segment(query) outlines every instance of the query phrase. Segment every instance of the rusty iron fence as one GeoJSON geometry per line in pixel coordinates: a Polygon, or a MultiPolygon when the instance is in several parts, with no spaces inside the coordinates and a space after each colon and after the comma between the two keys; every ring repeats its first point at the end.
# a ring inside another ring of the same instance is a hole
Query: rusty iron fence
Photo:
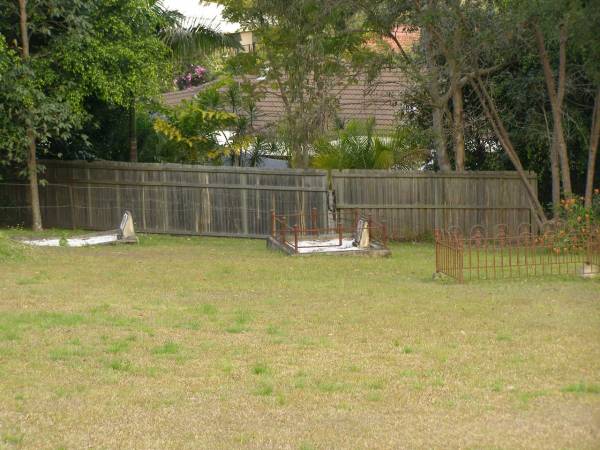
{"type": "Polygon", "coordinates": [[[363,217],[357,209],[353,215],[353,219],[344,221],[340,217],[334,226],[320,226],[317,208],[312,208],[308,219],[304,213],[297,213],[285,215],[281,214],[276,214],[275,210],[271,210],[271,237],[276,240],[282,245],[292,250],[296,253],[303,249],[311,248],[340,247],[345,239],[354,239],[355,234],[358,230],[359,220],[362,218],[365,224],[363,229],[368,228],[371,240],[377,243],[383,248],[387,248],[388,238],[386,224],[377,222],[370,216],[363,217]]]}
{"type": "Polygon", "coordinates": [[[436,273],[441,273],[451,277],[462,283],[471,280],[520,278],[541,275],[577,274],[588,276],[600,273],[600,228],[584,227],[577,229],[569,229],[559,222],[545,226],[539,233],[532,233],[529,224],[522,225],[516,234],[508,234],[506,225],[498,225],[493,235],[486,235],[484,228],[480,226],[473,227],[469,235],[464,237],[460,229],[435,230],[435,243],[436,273]]]}

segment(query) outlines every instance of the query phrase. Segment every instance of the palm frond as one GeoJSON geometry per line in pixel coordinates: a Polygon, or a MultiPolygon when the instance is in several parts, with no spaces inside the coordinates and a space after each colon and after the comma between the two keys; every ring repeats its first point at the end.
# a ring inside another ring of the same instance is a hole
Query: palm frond
{"type": "Polygon", "coordinates": [[[236,35],[221,33],[214,24],[214,20],[207,22],[196,20],[184,25],[180,22],[175,25],[165,28],[161,33],[163,40],[172,50],[175,58],[180,59],[207,54],[220,49],[237,49],[242,48],[236,35]]]}
{"type": "Polygon", "coordinates": [[[428,153],[421,144],[423,138],[412,130],[399,129],[391,136],[378,136],[375,130],[375,120],[360,121],[351,119],[337,134],[337,139],[333,141],[323,138],[317,140],[314,144],[315,155],[311,164],[317,168],[326,169],[417,169],[422,166],[427,159],[428,153]]]}

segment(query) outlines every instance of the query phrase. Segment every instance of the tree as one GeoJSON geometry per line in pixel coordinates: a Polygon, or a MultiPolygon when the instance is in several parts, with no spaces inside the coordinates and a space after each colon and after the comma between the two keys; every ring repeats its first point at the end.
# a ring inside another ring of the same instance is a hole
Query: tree
{"type": "Polygon", "coordinates": [[[590,0],[580,9],[574,20],[575,24],[573,28],[577,30],[572,39],[582,60],[581,66],[589,82],[587,89],[590,95],[594,97],[593,107],[591,117],[588,150],[584,204],[586,208],[592,208],[595,175],[598,168],[596,163],[600,138],[600,63],[600,43],[597,38],[597,33],[600,26],[600,9],[590,0]]]}
{"type": "MultiPolygon", "coordinates": [[[[219,32],[208,24],[197,21],[190,22],[178,12],[166,9],[160,0],[153,5],[152,11],[158,20],[157,35],[170,50],[171,54],[171,62],[180,69],[189,64],[192,59],[200,57],[220,49],[237,49],[241,47],[237,37],[219,32]]],[[[129,127],[130,161],[137,161],[136,103],[136,99],[141,93],[133,93],[130,100],[129,109],[129,127]]]]}
{"type": "Polygon", "coordinates": [[[36,11],[28,9],[26,0],[19,0],[18,6],[12,2],[0,1],[0,9],[6,12],[0,22],[0,53],[7,64],[2,64],[0,75],[2,79],[0,86],[0,109],[2,113],[2,125],[0,132],[2,143],[2,164],[26,164],[25,172],[29,181],[29,197],[31,208],[33,230],[42,230],[42,220],[39,202],[37,152],[47,150],[49,142],[56,137],[66,137],[81,123],[85,116],[81,106],[83,95],[72,79],[61,72],[60,64],[53,56],[61,52],[67,42],[81,38],[87,26],[81,15],[84,9],[82,3],[76,0],[63,2],[41,1],[35,4],[36,11]],[[13,44],[13,48],[7,47],[7,41],[13,44]]]}
{"type": "Polygon", "coordinates": [[[457,170],[464,170],[464,140],[462,124],[462,95],[460,81],[464,71],[463,55],[465,27],[459,26],[462,16],[462,2],[453,0],[439,2],[434,0],[397,2],[392,0],[362,1],[362,7],[366,13],[370,27],[378,34],[391,40],[395,46],[395,52],[392,63],[401,70],[414,83],[425,92],[428,109],[431,113],[431,125],[438,168],[444,172],[452,169],[448,146],[446,127],[449,113],[448,103],[452,99],[454,103],[455,134],[454,145],[455,149],[457,170]],[[420,43],[414,52],[407,48],[397,35],[398,29],[420,32],[420,43]]]}
{"type": "MultiPolygon", "coordinates": [[[[553,174],[553,205],[559,205],[561,180],[564,194],[570,196],[584,176],[571,178],[572,173],[584,174],[587,169],[586,193],[592,193],[600,125],[594,99],[597,91],[598,45],[594,35],[599,25],[598,14],[590,2],[543,1],[539,2],[484,2],[449,0],[439,1],[408,0],[403,2],[376,0],[362,3],[373,30],[396,41],[397,51],[393,63],[413,80],[413,92],[425,92],[425,98],[416,106],[422,116],[427,113],[431,114],[430,125],[434,131],[436,155],[440,169],[448,168],[454,156],[455,170],[462,170],[468,166],[467,142],[472,142],[480,156],[496,165],[512,164],[526,184],[525,168],[533,168],[546,181],[546,170],[553,174]],[[393,32],[401,24],[421,31],[420,45],[409,53],[399,40],[394,40],[393,32]],[[445,129],[452,130],[454,152],[445,157],[444,151],[448,148],[445,129]],[[479,117],[483,111],[490,125],[482,126],[479,117]],[[506,157],[498,158],[496,149],[503,149],[506,157]],[[475,103],[464,95],[474,95],[479,99],[475,103]],[[483,142],[488,152],[478,150],[483,142]],[[591,131],[587,138],[585,129],[589,125],[591,131]],[[478,134],[466,136],[467,129],[478,134]],[[547,145],[543,145],[546,135],[550,136],[547,145]],[[467,126],[465,116],[473,125],[467,126]]],[[[541,221],[545,220],[545,214],[531,188],[526,186],[541,221]]],[[[541,183],[541,191],[545,193],[547,184],[541,183]]]]}
{"type": "Polygon", "coordinates": [[[234,143],[222,144],[219,138],[227,128],[235,126],[238,115],[220,109],[220,95],[217,88],[208,88],[202,92],[198,98],[185,102],[175,110],[167,112],[164,116],[155,120],[154,129],[171,141],[177,143],[181,151],[178,161],[189,163],[204,163],[217,160],[224,156],[228,156],[235,149],[234,143]]]}
{"type": "Polygon", "coordinates": [[[338,132],[335,140],[323,137],[315,143],[315,156],[312,162],[313,167],[324,169],[417,169],[425,164],[428,153],[423,143],[428,139],[419,130],[402,127],[397,128],[392,137],[377,136],[375,132],[375,123],[372,119],[365,122],[351,120],[342,128],[338,132]]]}
{"type": "MultiPolygon", "coordinates": [[[[561,194],[570,198],[574,193],[579,178],[571,175],[586,172],[582,156],[587,153],[586,195],[587,203],[591,206],[591,196],[600,123],[597,118],[595,97],[599,88],[598,67],[599,48],[595,35],[600,24],[599,15],[592,2],[568,2],[551,0],[528,2],[508,2],[507,14],[514,16],[517,26],[522,28],[524,38],[519,59],[520,64],[526,65],[529,57],[527,40],[533,42],[546,92],[534,104],[542,103],[543,116],[546,122],[546,102],[549,106],[551,120],[547,120],[547,128],[551,138],[548,152],[552,185],[552,203],[556,215],[559,211],[561,194]],[[589,143],[583,135],[583,129],[589,126],[589,143]],[[588,145],[589,151],[583,148],[588,145]]],[[[510,82],[518,84],[518,79],[510,82]]]]}
{"type": "Polygon", "coordinates": [[[90,31],[80,41],[71,41],[65,56],[67,69],[80,77],[82,83],[91,95],[95,95],[99,100],[128,111],[130,152],[130,161],[137,161],[136,119],[135,114],[137,99],[153,97],[164,90],[166,75],[171,73],[170,50],[161,34],[163,30],[168,30],[171,24],[172,17],[164,11],[160,2],[141,0],[101,0],[90,5],[89,13],[90,31]]]}
{"type": "Polygon", "coordinates": [[[10,153],[10,160],[17,163],[27,160],[33,229],[42,229],[39,206],[37,172],[37,154],[47,152],[54,140],[67,140],[88,118],[85,103],[92,96],[117,105],[128,105],[134,92],[150,95],[159,92],[161,68],[168,67],[168,49],[156,35],[159,18],[153,9],[153,4],[142,0],[102,0],[98,1],[80,0],[40,0],[33,3],[19,0],[18,7],[10,0],[0,0],[0,9],[4,12],[0,22],[0,34],[6,37],[6,41],[17,46],[20,53],[20,62],[6,70],[2,77],[12,83],[15,89],[3,88],[0,103],[11,119],[12,125],[0,131],[13,136],[10,153]]]}
{"type": "Polygon", "coordinates": [[[260,45],[255,57],[254,73],[262,73],[283,104],[284,112],[278,130],[290,153],[292,166],[307,168],[313,141],[321,135],[332,121],[336,107],[336,97],[334,90],[355,79],[357,72],[352,62],[364,56],[365,52],[362,46],[364,37],[359,22],[355,21],[355,12],[342,1],[299,0],[292,2],[284,0],[260,0],[250,3],[233,0],[222,0],[226,16],[257,35],[260,45]]]}
{"type": "Polygon", "coordinates": [[[552,142],[550,153],[553,182],[553,203],[556,209],[560,200],[560,178],[562,178],[562,186],[565,196],[572,196],[572,191],[569,160],[563,127],[564,103],[566,89],[567,67],[567,41],[569,34],[570,23],[567,16],[569,8],[565,2],[547,1],[545,2],[533,2],[526,6],[531,9],[525,13],[529,16],[527,19],[535,39],[552,112],[552,142]],[[552,67],[551,60],[546,47],[546,34],[555,35],[558,41],[558,57],[556,76],[552,67]]]}

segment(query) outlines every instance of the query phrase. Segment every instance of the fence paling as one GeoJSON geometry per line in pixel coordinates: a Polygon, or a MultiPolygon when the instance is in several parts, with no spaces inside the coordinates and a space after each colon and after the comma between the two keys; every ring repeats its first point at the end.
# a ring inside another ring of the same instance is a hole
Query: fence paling
{"type": "MultiPolygon", "coordinates": [[[[40,187],[43,218],[47,227],[101,229],[112,228],[124,209],[131,209],[138,230],[142,232],[257,237],[267,237],[270,230],[269,211],[274,208],[286,212],[315,209],[317,216],[327,217],[327,172],[311,170],[283,170],[235,168],[219,168],[200,166],[93,162],[54,162],[46,162],[48,184],[40,187]]],[[[25,205],[26,183],[0,184],[0,221],[7,225],[27,224],[29,207],[25,205]]]]}
{"type": "MultiPolygon", "coordinates": [[[[395,239],[405,239],[430,234],[437,228],[448,229],[452,226],[459,226],[464,229],[470,229],[472,225],[483,224],[489,229],[500,223],[508,223],[510,229],[514,231],[521,222],[531,222],[531,206],[525,195],[522,182],[515,172],[476,172],[454,173],[375,171],[344,170],[332,172],[332,183],[336,196],[336,209],[340,214],[348,213],[357,208],[372,214],[380,220],[385,219],[389,234],[395,239]]],[[[537,177],[531,172],[528,180],[535,186],[537,177]]]]}

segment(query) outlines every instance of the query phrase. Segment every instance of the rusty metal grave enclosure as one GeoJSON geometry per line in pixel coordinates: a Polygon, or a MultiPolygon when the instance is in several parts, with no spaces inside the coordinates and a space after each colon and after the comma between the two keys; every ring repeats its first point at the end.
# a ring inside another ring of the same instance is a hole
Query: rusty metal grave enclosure
{"type": "Polygon", "coordinates": [[[360,213],[356,210],[351,220],[342,220],[340,216],[333,226],[326,226],[319,222],[318,211],[313,207],[308,218],[302,213],[283,215],[276,214],[275,210],[271,210],[271,231],[268,241],[268,245],[275,246],[289,254],[345,252],[356,254],[365,254],[370,253],[376,256],[386,256],[390,254],[387,246],[388,240],[386,225],[376,221],[370,216],[364,217],[362,221],[360,213]],[[359,223],[365,223],[364,228],[369,230],[370,242],[369,247],[364,249],[352,248],[356,233],[363,231],[357,229],[359,223]]]}
{"type": "Polygon", "coordinates": [[[539,234],[532,233],[529,224],[523,224],[515,235],[507,234],[507,225],[497,225],[492,235],[486,235],[484,228],[480,226],[473,227],[468,236],[464,236],[459,228],[435,231],[435,243],[436,273],[448,275],[461,283],[471,280],[491,280],[529,277],[543,275],[579,275],[591,277],[600,273],[600,228],[587,226],[577,229],[569,229],[561,222],[553,222],[543,227],[539,234]]]}

